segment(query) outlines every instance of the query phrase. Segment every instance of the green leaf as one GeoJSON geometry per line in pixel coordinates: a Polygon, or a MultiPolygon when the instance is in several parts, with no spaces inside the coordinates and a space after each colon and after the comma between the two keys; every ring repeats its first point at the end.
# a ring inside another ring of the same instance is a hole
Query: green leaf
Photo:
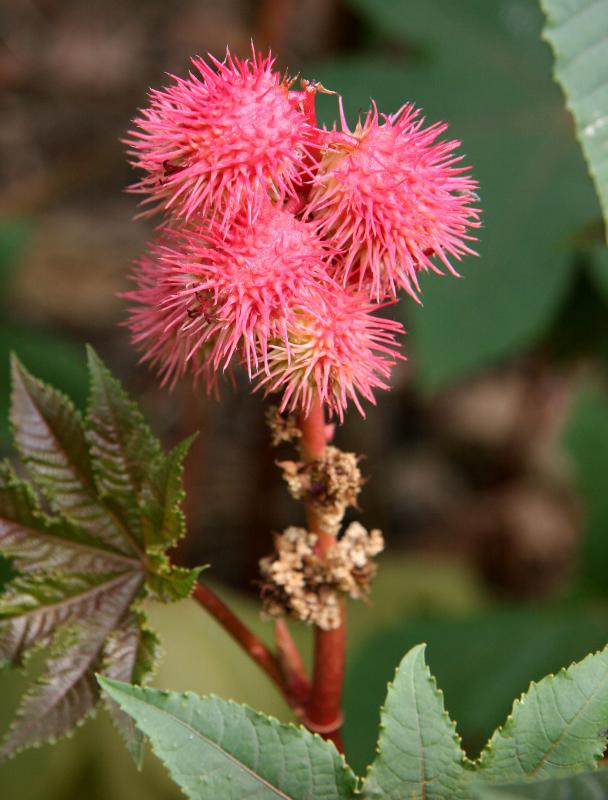
{"type": "Polygon", "coordinates": [[[11,564],[7,558],[0,557],[0,592],[4,587],[15,575],[14,570],[11,564]]]}
{"type": "Polygon", "coordinates": [[[68,733],[85,719],[94,709],[98,699],[98,691],[95,684],[95,674],[99,668],[104,640],[112,629],[119,624],[130,604],[138,584],[137,576],[125,575],[111,584],[110,591],[95,594],[95,616],[70,628],[64,628],[55,639],[45,672],[22,701],[15,720],[0,749],[0,762],[28,747],[35,746],[68,733]]]}
{"type": "Polygon", "coordinates": [[[588,266],[588,272],[595,286],[605,300],[608,300],[608,248],[604,247],[594,247],[590,254],[591,257],[588,266]]]}
{"type": "Polygon", "coordinates": [[[581,144],[603,208],[605,221],[608,226],[608,50],[605,45],[608,35],[608,0],[540,0],[548,21],[543,34],[555,51],[555,75],[565,92],[567,104],[575,118],[577,135],[581,144]]]}
{"type": "Polygon", "coordinates": [[[114,378],[93,350],[88,346],[87,354],[91,384],[88,412],[88,428],[87,433],[96,480],[101,494],[112,498],[113,502],[123,510],[134,535],[138,547],[144,546],[143,535],[141,528],[140,494],[161,455],[159,443],[152,434],[136,404],[128,398],[118,380],[114,378]]]}
{"type": "Polygon", "coordinates": [[[376,757],[369,771],[363,790],[365,798],[457,800],[468,800],[481,784],[495,785],[528,781],[535,783],[544,778],[565,777],[596,767],[605,747],[608,721],[608,648],[532,685],[527,693],[514,704],[512,712],[504,726],[495,732],[478,761],[469,761],[463,753],[454,727],[444,710],[442,696],[424,663],[424,646],[418,645],[406,655],[388,692],[385,708],[381,711],[381,728],[376,757]]]}
{"type": "MultiPolygon", "coordinates": [[[[0,464],[0,554],[10,558],[18,573],[0,593],[0,664],[20,665],[34,649],[50,647],[46,670],[23,699],[15,721],[0,749],[0,761],[25,748],[67,734],[94,709],[100,697],[95,672],[125,681],[144,682],[153,670],[159,651],[157,639],[147,628],[139,606],[148,595],[169,602],[191,595],[199,570],[173,569],[164,551],[185,531],[180,505],[183,498],[181,465],[187,442],[165,457],[138,410],[92,351],[90,351],[91,395],[87,425],[66,397],[32,377],[14,358],[13,365],[12,421],[19,452],[38,487],[45,493],[54,514],[43,513],[31,485],[17,477],[8,464],[0,464]],[[144,553],[142,532],[145,528],[150,550],[144,553]]],[[[138,764],[141,760],[142,738],[131,721],[112,703],[108,709],[138,764]]]]}
{"type": "MultiPolygon", "coordinates": [[[[604,646],[607,640],[604,610],[574,604],[567,607],[537,608],[526,606],[473,613],[455,609],[456,615],[402,608],[402,620],[385,626],[363,640],[350,654],[344,693],[345,719],[344,740],[350,763],[356,771],[364,769],[373,756],[379,719],[379,709],[385,698],[387,682],[393,678],[395,666],[406,651],[420,641],[427,642],[426,658],[444,694],[451,717],[457,721],[464,748],[471,759],[478,755],[496,727],[503,722],[511,709],[514,698],[522,694],[530,684],[604,646]]],[[[399,609],[399,590],[396,584],[392,592],[392,603],[399,609]]],[[[385,576],[383,570],[379,576],[379,588],[385,576]]],[[[431,586],[434,578],[427,574],[427,580],[431,586]]]]}
{"type": "Polygon", "coordinates": [[[440,800],[450,797],[460,797],[465,790],[467,775],[463,767],[465,760],[454,725],[445,712],[442,693],[438,690],[424,659],[425,645],[417,645],[404,657],[389,688],[384,708],[381,713],[381,725],[376,757],[368,772],[364,787],[365,797],[374,798],[440,800]]]}
{"type": "Polygon", "coordinates": [[[479,776],[491,783],[503,783],[534,779],[566,776],[595,768],[606,747],[608,723],[608,648],[607,648],[535,684],[514,704],[512,712],[503,727],[497,730],[481,755],[478,772],[479,776]]]}
{"type": "Polygon", "coordinates": [[[34,572],[40,570],[83,572],[116,572],[133,566],[133,559],[116,552],[66,519],[59,517],[50,517],[41,512],[36,496],[28,484],[17,477],[7,462],[0,462],[0,553],[12,559],[14,567],[21,572],[34,572]]]}
{"type": "Polygon", "coordinates": [[[198,567],[191,569],[171,566],[165,556],[161,562],[155,562],[155,554],[150,554],[149,561],[153,566],[153,571],[147,575],[146,588],[152,597],[162,602],[173,602],[190,597],[203,567],[198,567]]]}
{"type": "MultiPolygon", "coordinates": [[[[27,323],[27,325],[3,320],[0,324],[0,364],[3,368],[2,377],[4,378],[5,364],[7,372],[11,351],[17,351],[22,359],[40,379],[52,381],[53,385],[68,394],[78,407],[82,407],[86,398],[87,390],[87,375],[86,364],[81,357],[80,347],[67,337],[58,335],[55,331],[27,323]]],[[[9,380],[0,380],[0,445],[4,449],[10,445],[10,431],[8,423],[10,407],[9,380]]]]}
{"type": "Polygon", "coordinates": [[[238,704],[215,697],[199,697],[191,693],[181,694],[137,687],[100,678],[100,685],[120,707],[134,718],[138,726],[149,737],[154,750],[168,768],[173,778],[191,800],[240,800],[246,796],[249,800],[338,800],[355,797],[356,778],[333,746],[303,729],[281,724],[277,721],[238,704]]]}
{"type": "MultiPolygon", "coordinates": [[[[429,123],[444,119],[450,124],[449,135],[462,141],[461,151],[480,184],[483,227],[479,230],[478,259],[470,257],[457,266],[463,276],[461,280],[429,274],[422,281],[424,307],[419,310],[405,300],[416,368],[425,385],[433,388],[481,366],[518,352],[543,336],[560,305],[572,276],[572,249],[567,240],[569,234],[598,215],[597,200],[563,108],[562,98],[551,77],[551,49],[539,39],[544,17],[532,0],[506,0],[501,3],[475,0],[349,0],[373,29],[404,40],[409,54],[424,47],[424,61],[366,54],[313,66],[315,78],[343,95],[350,117],[369,107],[370,96],[386,114],[410,100],[423,108],[429,123]]],[[[323,123],[335,119],[335,98],[324,98],[323,123]]]]}
{"type": "Polygon", "coordinates": [[[608,769],[604,768],[593,772],[585,773],[572,777],[550,780],[538,781],[531,784],[490,787],[479,787],[474,790],[474,800],[600,800],[608,796],[608,769]]]}
{"type": "Polygon", "coordinates": [[[84,431],[80,415],[69,400],[58,391],[31,376],[14,355],[12,361],[12,388],[11,421],[19,454],[36,484],[42,489],[54,509],[63,514],[116,551],[129,555],[134,552],[116,521],[102,506],[97,498],[90,459],[87,449],[84,431]]]}
{"type": "Polygon", "coordinates": [[[30,239],[32,228],[31,222],[18,218],[5,218],[0,221],[0,298],[5,294],[22,252],[30,239]]]}
{"type": "Polygon", "coordinates": [[[151,468],[148,481],[142,493],[142,507],[143,527],[146,550],[159,549],[163,550],[174,547],[185,533],[185,519],[181,506],[184,498],[183,479],[183,461],[196,437],[196,433],[182,442],[151,468]]]}
{"type": "Polygon", "coordinates": [[[578,487],[584,502],[585,521],[580,557],[580,581],[584,590],[604,594],[607,588],[605,566],[608,555],[608,495],[605,476],[608,472],[608,399],[599,386],[590,384],[582,388],[573,406],[563,434],[563,442],[571,461],[578,487]]]}
{"type": "Polygon", "coordinates": [[[35,646],[47,646],[59,628],[90,618],[98,625],[105,624],[107,636],[118,622],[113,615],[113,599],[123,592],[125,585],[132,588],[128,605],[143,580],[140,574],[124,572],[117,574],[63,574],[41,573],[19,576],[9,583],[0,597],[0,665],[20,663],[24,655],[35,646]],[[107,606],[110,610],[108,618],[104,621],[101,609],[107,606]]]}
{"type": "MultiPolygon", "coordinates": [[[[104,646],[101,674],[105,677],[113,680],[124,681],[132,680],[136,683],[142,684],[148,681],[152,675],[158,662],[160,643],[156,635],[144,627],[143,617],[134,614],[123,622],[122,626],[108,637],[104,646]]],[[[117,704],[104,694],[104,704],[117,729],[122,737],[137,767],[141,768],[143,760],[143,735],[136,726],[132,718],[123,712],[117,704]]]]}

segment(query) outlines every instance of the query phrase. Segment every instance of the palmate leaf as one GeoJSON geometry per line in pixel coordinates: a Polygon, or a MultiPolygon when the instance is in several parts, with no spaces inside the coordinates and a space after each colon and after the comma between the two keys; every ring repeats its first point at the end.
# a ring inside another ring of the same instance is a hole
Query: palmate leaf
{"type": "Polygon", "coordinates": [[[478,772],[483,779],[497,784],[524,780],[567,776],[596,767],[606,747],[608,724],[608,647],[559,672],[531,685],[529,691],[514,704],[512,712],[505,724],[495,732],[480,759],[478,772]]]}
{"type": "Polygon", "coordinates": [[[189,597],[200,570],[187,570],[171,567],[165,554],[185,533],[185,522],[181,506],[184,496],[182,475],[184,459],[195,437],[191,436],[166,455],[162,453],[159,442],[152,434],[136,404],[128,397],[117,379],[113,377],[90,346],[87,351],[91,385],[86,436],[90,446],[92,465],[100,492],[113,506],[133,537],[134,547],[140,552],[146,552],[149,563],[153,564],[153,572],[149,577],[148,586],[161,600],[168,601],[189,597]]]}
{"type": "MultiPolygon", "coordinates": [[[[120,629],[114,631],[106,641],[103,654],[103,664],[99,672],[106,677],[115,680],[131,680],[138,684],[144,683],[154,670],[159,657],[160,642],[153,632],[145,628],[142,618],[137,614],[133,614],[125,620],[120,629]]],[[[143,735],[135,725],[132,718],[123,713],[117,704],[104,694],[104,704],[122,737],[136,764],[141,766],[143,755],[143,735]]]]}
{"type": "Polygon", "coordinates": [[[147,551],[158,549],[162,551],[175,545],[185,533],[185,518],[180,506],[184,498],[183,479],[183,460],[196,436],[196,433],[181,443],[155,465],[143,490],[141,500],[143,533],[147,551]]]}
{"type": "Polygon", "coordinates": [[[71,402],[58,391],[36,380],[12,357],[12,370],[11,423],[18,452],[31,477],[47,498],[53,509],[66,515],[82,529],[117,552],[135,555],[135,550],[115,519],[99,502],[86,443],[82,420],[71,402]]]}
{"type": "Polygon", "coordinates": [[[608,796],[608,769],[603,768],[593,772],[589,772],[566,778],[537,781],[533,783],[494,787],[477,787],[474,792],[474,800],[602,800],[608,796]]]}
{"type": "MultiPolygon", "coordinates": [[[[495,732],[478,761],[469,761],[462,751],[454,727],[443,708],[443,700],[424,662],[424,647],[419,645],[405,656],[389,689],[385,706],[381,714],[381,729],[376,757],[369,770],[362,789],[364,797],[392,800],[470,800],[483,797],[487,787],[521,783],[542,786],[544,779],[564,778],[596,768],[605,748],[608,725],[608,648],[532,685],[527,693],[515,703],[507,722],[495,732]]],[[[559,795],[539,794],[538,797],[555,797],[559,795]]],[[[495,799],[488,787],[488,798],[495,799]]],[[[538,796],[532,792],[521,796],[538,796]]]]}
{"type": "Polygon", "coordinates": [[[156,469],[161,456],[160,445],[153,436],[135,403],[128,398],[120,384],[103,364],[92,349],[88,346],[87,354],[91,385],[86,436],[90,446],[92,466],[100,493],[112,500],[129,527],[134,540],[134,547],[142,550],[145,546],[141,524],[141,511],[139,507],[139,498],[150,471],[156,469]]]}
{"type": "Polygon", "coordinates": [[[540,0],[548,21],[544,34],[555,51],[555,76],[565,91],[567,104],[575,117],[577,134],[580,141],[599,195],[606,224],[608,224],[608,50],[606,43],[608,36],[608,0],[540,0]]]}
{"type": "Polygon", "coordinates": [[[355,797],[356,779],[333,745],[301,728],[282,724],[247,707],[215,697],[199,697],[191,693],[181,694],[133,686],[100,678],[102,688],[136,723],[149,738],[155,752],[166,765],[175,781],[191,800],[281,800],[346,800],[355,797]]]}
{"type": "Polygon", "coordinates": [[[60,571],[67,569],[78,572],[109,572],[132,568],[136,560],[117,551],[85,531],[78,525],[62,517],[50,517],[42,514],[37,498],[28,483],[18,478],[7,463],[0,463],[0,551],[7,557],[11,558],[15,567],[21,572],[30,572],[43,569],[60,571]]]}
{"type": "Polygon", "coordinates": [[[605,747],[608,718],[608,648],[540,681],[516,702],[506,724],[496,731],[478,761],[470,761],[462,750],[456,731],[444,708],[443,699],[424,661],[424,645],[415,646],[402,660],[381,713],[381,727],[376,757],[364,779],[359,782],[332,746],[300,728],[284,726],[245,707],[216,698],[152,690],[99,677],[100,685],[150,740],[154,750],[190,800],[282,798],[286,800],[338,800],[357,796],[369,800],[492,800],[531,797],[573,800],[601,797],[608,777],[592,774],[605,747]]]}
{"type": "MultiPolygon", "coordinates": [[[[146,629],[140,606],[146,595],[167,602],[189,596],[199,571],[172,568],[165,553],[185,531],[180,505],[183,498],[181,465],[189,445],[188,441],[165,457],[134,404],[92,351],[88,352],[92,391],[85,421],[66,397],[32,377],[18,361],[13,359],[12,425],[22,463],[53,513],[44,511],[32,486],[17,475],[8,464],[0,465],[0,554],[10,558],[18,574],[0,594],[0,665],[18,665],[36,648],[50,647],[46,669],[24,698],[13,725],[0,749],[0,761],[26,747],[65,735],[94,710],[100,696],[94,673],[141,684],[154,670],[159,648],[155,635],[146,629]]],[[[115,704],[107,703],[108,709],[137,761],[141,755],[141,736],[115,704]]]]}
{"type": "Polygon", "coordinates": [[[463,769],[465,759],[454,726],[444,709],[442,694],[437,688],[424,659],[424,645],[419,645],[408,652],[400,664],[393,683],[389,687],[386,701],[381,713],[381,731],[378,743],[378,754],[367,775],[365,786],[366,797],[379,797],[397,800],[404,798],[425,798],[429,800],[463,796],[468,775],[463,769]]]}
{"type": "Polygon", "coordinates": [[[94,710],[98,699],[98,692],[95,683],[95,672],[100,669],[104,642],[112,630],[119,625],[141,583],[138,575],[127,574],[107,585],[107,590],[95,596],[94,613],[87,617],[74,618],[73,627],[59,629],[54,639],[45,672],[23,699],[15,721],[0,750],[0,761],[24,749],[56,738],[69,732],[94,710]]]}

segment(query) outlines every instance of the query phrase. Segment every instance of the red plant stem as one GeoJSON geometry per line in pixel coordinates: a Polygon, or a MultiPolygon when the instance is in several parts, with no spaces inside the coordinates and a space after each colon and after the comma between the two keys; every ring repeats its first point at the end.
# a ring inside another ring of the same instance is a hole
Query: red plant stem
{"type": "Polygon", "coordinates": [[[194,599],[206,609],[240,646],[261,668],[275,684],[283,694],[287,696],[287,690],[280,665],[277,659],[262,641],[239,620],[236,616],[211,589],[197,582],[193,595],[194,599]]]}
{"type": "MultiPolygon", "coordinates": [[[[344,750],[341,735],[343,717],[341,705],[345,663],[346,641],[345,606],[341,603],[341,621],[338,628],[331,630],[315,629],[314,663],[311,690],[304,720],[306,726],[334,743],[340,752],[344,750]]],[[[301,452],[303,460],[311,460],[321,457],[327,442],[327,433],[322,405],[317,401],[313,405],[308,415],[300,415],[299,426],[302,433],[301,452]]],[[[307,519],[308,529],[317,535],[317,552],[321,555],[330,552],[335,545],[336,539],[334,535],[323,530],[314,508],[307,503],[307,519]]]]}
{"type": "Polygon", "coordinates": [[[310,685],[301,655],[284,619],[278,619],[275,623],[275,639],[277,651],[277,657],[283,673],[289,702],[296,714],[300,719],[305,715],[305,711],[310,695],[310,685]]]}

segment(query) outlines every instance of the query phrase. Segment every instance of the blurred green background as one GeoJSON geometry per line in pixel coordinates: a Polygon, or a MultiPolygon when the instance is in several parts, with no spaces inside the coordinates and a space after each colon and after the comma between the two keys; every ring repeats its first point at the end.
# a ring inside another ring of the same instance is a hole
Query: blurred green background
{"type": "MultiPolygon", "coordinates": [[[[301,510],[287,498],[267,442],[263,402],[242,384],[217,403],[182,385],[169,395],[137,361],[121,322],[129,266],[152,232],[152,224],[131,221],[137,206],[122,190],[132,179],[120,141],[148,88],[166,82],[166,72],[184,74],[191,54],[248,52],[250,39],[277,52],[279,64],[342,94],[351,123],[375,101],[388,114],[410,99],[423,108],[430,123],[445,118],[478,178],[484,215],[477,257],[462,263],[462,278],[424,276],[424,307],[402,301],[408,361],[395,372],[394,387],[362,421],[351,414],[336,436],[340,445],[366,454],[362,522],[383,528],[388,544],[370,606],[352,606],[346,700],[346,749],[353,766],[362,770],[372,754],[383,690],[406,648],[427,640],[429,661],[472,756],[529,682],[608,642],[608,395],[608,260],[599,208],[560,90],[552,78],[552,53],[540,37],[543,18],[535,0],[174,0],[26,0],[0,5],[0,82],[2,114],[0,180],[0,451],[10,455],[8,353],[14,348],[31,371],[65,390],[81,405],[86,393],[83,344],[89,340],[142,403],[166,445],[201,429],[187,466],[189,537],[180,558],[213,565],[208,574],[265,637],[270,627],[259,620],[255,599],[256,561],[271,548],[271,531],[300,520],[301,510]]],[[[0,769],[2,796],[35,799],[171,800],[179,795],[151,756],[138,775],[103,714],[64,743],[22,755],[0,769]]],[[[167,688],[217,692],[288,719],[280,699],[223,633],[192,604],[151,611],[167,653],[156,683],[167,688]]],[[[0,675],[0,731],[5,729],[25,680],[21,674],[0,675]]],[[[336,97],[326,94],[319,99],[319,118],[330,126],[336,115],[336,97]]],[[[308,631],[297,632],[308,651],[308,631]]]]}

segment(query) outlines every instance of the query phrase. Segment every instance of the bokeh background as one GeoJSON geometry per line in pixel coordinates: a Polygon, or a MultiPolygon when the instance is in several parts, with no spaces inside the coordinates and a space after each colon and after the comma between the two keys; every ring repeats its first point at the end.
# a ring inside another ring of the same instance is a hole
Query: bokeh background
{"type": "MultiPolygon", "coordinates": [[[[167,83],[166,73],[184,74],[192,54],[249,53],[250,41],[277,54],[278,64],[342,94],[351,123],[375,99],[382,111],[393,112],[408,99],[423,107],[430,122],[447,119],[478,179],[484,215],[477,257],[462,262],[462,278],[426,276],[423,308],[405,299],[399,306],[409,333],[405,345],[409,360],[395,371],[393,387],[361,421],[353,412],[336,434],[339,445],[364,454],[367,479],[358,519],[383,529],[388,544],[370,606],[352,606],[346,698],[346,740],[350,763],[362,770],[374,749],[379,703],[400,656],[413,644],[426,640],[429,660],[471,755],[475,755],[527,683],[608,642],[608,398],[605,387],[608,358],[608,260],[599,208],[559,89],[552,79],[552,54],[541,38],[543,18],[535,0],[171,0],[0,0],[0,451],[10,455],[8,354],[15,349],[30,370],[65,390],[82,406],[86,395],[83,343],[90,341],[141,402],[155,430],[169,446],[195,430],[202,431],[187,462],[189,536],[178,557],[187,562],[212,564],[207,574],[266,638],[271,627],[260,621],[255,601],[257,562],[271,547],[271,532],[302,519],[280,482],[264,424],[264,402],[243,383],[217,403],[183,384],[170,395],[138,361],[121,324],[130,265],[151,235],[153,223],[132,222],[137,202],[123,190],[133,179],[120,141],[149,87],[167,83]]],[[[21,756],[0,769],[1,796],[45,800],[172,800],[179,796],[151,755],[138,775],[102,713],[65,743],[21,756]]],[[[167,649],[156,683],[166,688],[217,692],[288,719],[284,705],[233,644],[193,603],[151,612],[167,649]]],[[[25,680],[21,674],[0,675],[0,729],[6,728],[25,680]]],[[[337,113],[336,96],[320,97],[319,118],[331,125],[337,113]]],[[[307,631],[299,632],[305,650],[309,645],[307,631]]]]}

